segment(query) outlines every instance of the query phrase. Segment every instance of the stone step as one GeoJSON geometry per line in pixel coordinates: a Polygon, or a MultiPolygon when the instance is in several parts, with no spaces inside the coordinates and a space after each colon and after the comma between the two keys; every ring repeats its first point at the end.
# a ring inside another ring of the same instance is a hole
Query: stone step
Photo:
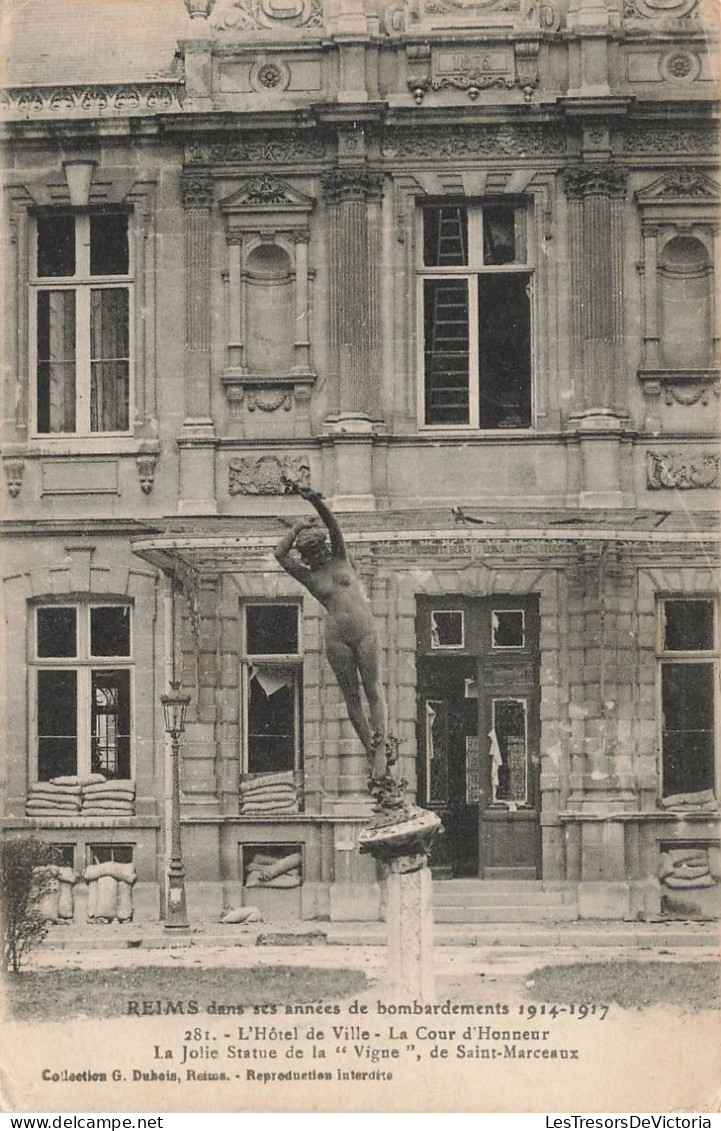
{"type": "MultiPolygon", "coordinates": [[[[483,887],[471,890],[443,889],[439,890],[434,887],[434,907],[455,906],[472,907],[514,905],[517,901],[507,887],[502,890],[488,890],[483,887]]],[[[559,907],[571,902],[576,902],[575,892],[532,890],[526,890],[520,893],[522,905],[539,905],[559,907]]]]}
{"type": "Polygon", "coordinates": [[[433,878],[433,888],[440,891],[447,890],[470,891],[478,890],[507,892],[512,895],[519,892],[532,891],[562,891],[569,887],[566,881],[560,880],[518,879],[491,879],[469,878],[437,879],[433,878]]]}
{"type": "Polygon", "coordinates": [[[511,906],[504,904],[502,905],[472,906],[435,906],[434,911],[434,919],[436,923],[446,923],[531,922],[548,921],[559,922],[577,920],[579,911],[575,905],[555,905],[551,907],[534,904],[516,904],[511,906]]]}

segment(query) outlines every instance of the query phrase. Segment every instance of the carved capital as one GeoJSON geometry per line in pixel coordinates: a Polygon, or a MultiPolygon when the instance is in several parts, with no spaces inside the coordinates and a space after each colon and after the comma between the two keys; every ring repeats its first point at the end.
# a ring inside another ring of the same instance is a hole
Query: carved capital
{"type": "Polygon", "coordinates": [[[330,204],[338,204],[348,201],[367,201],[378,200],[382,197],[383,189],[383,174],[377,171],[365,168],[336,168],[324,174],[322,179],[325,201],[330,204]]]}
{"type": "Polygon", "coordinates": [[[202,209],[209,210],[213,201],[213,180],[211,176],[193,171],[185,170],[181,177],[181,193],[183,206],[186,210],[193,209],[202,209]]]}
{"type": "Polygon", "coordinates": [[[191,19],[201,18],[206,20],[214,4],[214,0],[185,0],[186,7],[191,19]]]}
{"type": "Polygon", "coordinates": [[[283,456],[282,457],[266,455],[259,457],[237,457],[229,462],[229,494],[234,495],[282,495],[286,493],[286,481],[291,480],[304,487],[310,486],[310,467],[306,457],[283,456]]]}
{"type": "Polygon", "coordinates": [[[627,174],[626,170],[613,164],[598,162],[575,168],[567,168],[564,172],[565,189],[569,199],[581,199],[587,196],[598,195],[621,199],[625,197],[627,174]]]}
{"type": "Polygon", "coordinates": [[[24,460],[16,458],[10,458],[3,461],[7,484],[7,489],[10,496],[14,498],[18,496],[20,492],[22,484],[24,472],[24,460]]]}

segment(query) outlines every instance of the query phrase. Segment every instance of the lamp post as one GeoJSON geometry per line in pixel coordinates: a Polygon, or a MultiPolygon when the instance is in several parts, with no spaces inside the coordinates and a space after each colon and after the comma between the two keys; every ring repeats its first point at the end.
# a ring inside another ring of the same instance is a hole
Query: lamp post
{"type": "Polygon", "coordinates": [[[187,912],[185,886],[185,869],[182,857],[180,817],[179,739],[185,728],[185,718],[190,697],[180,692],[180,681],[170,681],[171,691],[161,696],[165,719],[165,730],[171,739],[172,762],[171,833],[171,856],[168,868],[168,883],[165,921],[164,926],[166,930],[187,930],[189,926],[187,912]]]}

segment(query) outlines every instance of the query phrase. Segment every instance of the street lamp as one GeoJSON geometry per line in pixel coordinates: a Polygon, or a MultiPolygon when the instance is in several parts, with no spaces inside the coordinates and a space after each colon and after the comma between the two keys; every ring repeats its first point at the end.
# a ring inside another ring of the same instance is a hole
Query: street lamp
{"type": "Polygon", "coordinates": [[[171,691],[161,696],[165,720],[165,730],[171,739],[172,761],[171,837],[171,851],[168,869],[168,887],[164,929],[171,930],[188,929],[189,925],[187,914],[185,886],[185,869],[182,857],[180,818],[179,739],[185,728],[185,717],[191,697],[180,692],[180,681],[170,681],[171,691]]]}

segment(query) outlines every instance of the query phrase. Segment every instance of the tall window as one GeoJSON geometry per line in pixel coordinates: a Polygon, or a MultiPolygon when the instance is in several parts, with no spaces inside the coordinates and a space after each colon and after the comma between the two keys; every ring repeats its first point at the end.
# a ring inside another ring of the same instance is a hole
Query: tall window
{"type": "Polygon", "coordinates": [[[131,611],[128,605],[57,604],[35,608],[35,642],[34,655],[36,760],[37,780],[46,781],[61,775],[101,773],[108,778],[131,778],[131,611]]]}
{"type": "Polygon", "coordinates": [[[35,427],[38,434],[79,434],[128,432],[130,425],[130,290],[132,285],[127,212],[110,211],[86,214],[40,214],[35,218],[33,269],[31,276],[31,335],[34,347],[35,397],[35,427]]]}
{"type": "Polygon", "coordinates": [[[425,425],[491,429],[531,427],[532,418],[531,379],[531,272],[528,265],[526,207],[507,204],[470,205],[445,203],[423,207],[419,273],[423,370],[421,419],[425,425]]]}
{"type": "Polygon", "coordinates": [[[669,599],[662,600],[660,607],[659,644],[661,711],[662,781],[664,798],[685,794],[697,794],[715,789],[715,745],[716,691],[718,683],[718,648],[715,601],[708,599],[669,599]]]}
{"type": "Polygon", "coordinates": [[[302,659],[300,647],[299,606],[294,604],[268,603],[250,603],[244,606],[243,709],[243,772],[250,774],[300,769],[302,755],[301,722],[302,659]]]}

